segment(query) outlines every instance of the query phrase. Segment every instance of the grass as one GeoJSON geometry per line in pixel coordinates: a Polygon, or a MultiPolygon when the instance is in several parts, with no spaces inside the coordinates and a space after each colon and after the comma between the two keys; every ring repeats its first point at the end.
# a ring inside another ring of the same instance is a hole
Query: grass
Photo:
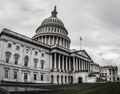
{"type": "MultiPolygon", "coordinates": [[[[37,84],[30,85],[24,84],[25,85],[20,85],[18,86],[25,87],[31,87],[43,89],[49,89],[56,90],[56,92],[52,92],[51,94],[120,94],[120,83],[95,83],[91,84],[79,84],[65,85],[35,85],[37,84]]],[[[0,94],[2,94],[1,92],[0,94]]],[[[3,94],[5,94],[4,92],[3,94]]],[[[46,92],[45,94],[47,94],[46,92]]],[[[48,94],[50,94],[49,92],[48,94]]]]}

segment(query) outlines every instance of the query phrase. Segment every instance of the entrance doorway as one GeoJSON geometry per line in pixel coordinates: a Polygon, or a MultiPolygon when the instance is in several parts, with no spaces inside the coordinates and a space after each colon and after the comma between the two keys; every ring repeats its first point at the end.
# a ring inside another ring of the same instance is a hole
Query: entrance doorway
{"type": "Polygon", "coordinates": [[[82,83],[82,77],[78,77],[78,83],[82,83]]]}

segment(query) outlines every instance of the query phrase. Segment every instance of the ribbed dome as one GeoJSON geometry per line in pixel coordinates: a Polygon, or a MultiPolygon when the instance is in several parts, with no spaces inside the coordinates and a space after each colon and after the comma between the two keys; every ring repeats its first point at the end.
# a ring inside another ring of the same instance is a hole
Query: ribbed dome
{"type": "Polygon", "coordinates": [[[64,24],[63,23],[59,18],[51,16],[52,17],[47,18],[42,22],[41,26],[48,25],[55,25],[59,26],[64,27],[64,24]]]}

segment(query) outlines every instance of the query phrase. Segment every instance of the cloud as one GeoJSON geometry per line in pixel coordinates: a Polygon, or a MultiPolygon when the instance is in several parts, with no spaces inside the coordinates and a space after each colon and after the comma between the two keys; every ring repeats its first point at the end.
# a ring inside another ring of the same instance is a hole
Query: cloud
{"type": "Polygon", "coordinates": [[[35,34],[35,31],[44,19],[50,16],[51,16],[51,12],[53,9],[54,5],[57,5],[58,17],[64,22],[65,26],[69,33],[69,36],[72,42],[71,44],[71,48],[79,49],[80,43],[79,37],[81,36],[83,40],[82,43],[82,48],[86,50],[88,52],[95,62],[100,64],[101,65],[114,64],[118,66],[120,66],[119,61],[120,63],[120,41],[119,43],[120,37],[120,10],[119,12],[120,6],[120,1],[118,0],[69,0],[71,1],[65,0],[0,0],[0,29],[5,28],[3,27],[10,29],[14,31],[28,36],[31,37],[35,34]]]}

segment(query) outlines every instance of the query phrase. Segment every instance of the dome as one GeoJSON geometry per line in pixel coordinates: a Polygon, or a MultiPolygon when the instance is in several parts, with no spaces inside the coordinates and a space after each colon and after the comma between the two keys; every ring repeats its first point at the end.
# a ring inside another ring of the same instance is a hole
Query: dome
{"type": "Polygon", "coordinates": [[[32,39],[39,42],[52,46],[58,45],[56,46],[62,47],[68,49],[70,48],[70,44],[71,42],[68,36],[68,32],[65,27],[64,24],[57,16],[56,6],[55,5],[54,9],[51,14],[52,14],[52,15],[44,20],[43,21],[40,26],[36,29],[36,33],[33,37],[32,39]]]}
{"type": "Polygon", "coordinates": [[[54,25],[62,27],[64,27],[64,24],[63,23],[59,18],[51,16],[52,17],[47,18],[42,22],[41,26],[50,25],[54,25]]]}

